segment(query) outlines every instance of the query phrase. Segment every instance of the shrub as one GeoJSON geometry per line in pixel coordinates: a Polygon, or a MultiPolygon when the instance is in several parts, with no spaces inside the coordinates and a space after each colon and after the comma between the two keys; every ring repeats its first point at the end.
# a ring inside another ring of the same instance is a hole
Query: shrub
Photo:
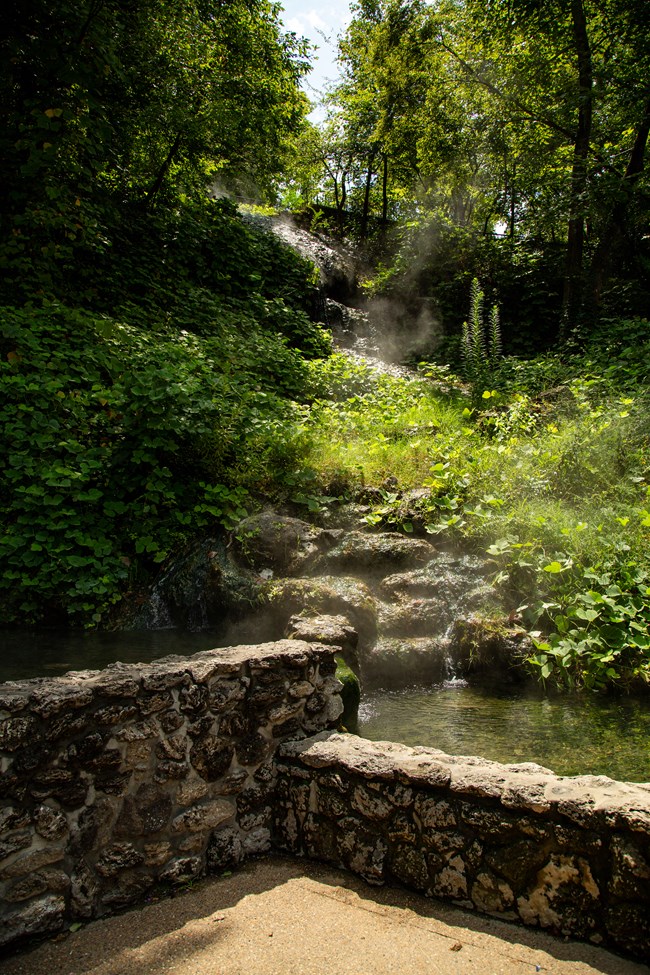
{"type": "Polygon", "coordinates": [[[256,487],[251,471],[259,470],[264,432],[274,444],[276,461],[282,448],[268,432],[277,423],[288,425],[286,404],[273,389],[295,390],[302,380],[301,361],[280,339],[262,336],[255,358],[252,346],[239,347],[247,361],[237,372],[238,345],[232,333],[224,343],[183,333],[156,334],[81,310],[52,304],[39,308],[2,308],[1,419],[4,431],[0,483],[5,527],[0,542],[4,620],[23,622],[62,612],[77,621],[99,621],[108,606],[119,598],[127,583],[162,561],[184,536],[214,524],[229,527],[245,513],[247,492],[232,474],[238,466],[249,471],[246,487],[256,487]]]}

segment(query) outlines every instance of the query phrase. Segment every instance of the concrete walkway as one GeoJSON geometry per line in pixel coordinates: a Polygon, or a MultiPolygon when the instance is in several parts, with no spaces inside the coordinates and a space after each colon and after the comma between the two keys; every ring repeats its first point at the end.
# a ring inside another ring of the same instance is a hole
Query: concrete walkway
{"type": "Polygon", "coordinates": [[[348,874],[304,861],[271,857],[245,865],[230,876],[199,881],[192,889],[113,918],[90,923],[78,931],[46,943],[32,951],[0,961],[1,975],[250,975],[385,975],[402,972],[411,975],[501,975],[534,975],[538,972],[556,975],[647,975],[649,969],[592,946],[553,938],[540,932],[489,919],[393,888],[372,888],[348,874]]]}

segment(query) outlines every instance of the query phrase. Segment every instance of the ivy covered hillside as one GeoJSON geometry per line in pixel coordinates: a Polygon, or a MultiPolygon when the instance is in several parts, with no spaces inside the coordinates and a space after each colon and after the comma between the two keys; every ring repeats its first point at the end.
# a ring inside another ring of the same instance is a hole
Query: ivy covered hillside
{"type": "Polygon", "coordinates": [[[304,45],[280,29],[276,8],[266,2],[94,4],[72,2],[11,5],[2,13],[2,235],[0,247],[2,461],[0,465],[2,618],[6,622],[97,624],[129,587],[144,585],[171,551],[196,532],[232,524],[243,515],[250,490],[262,491],[292,467],[295,407],[305,394],[306,358],[329,353],[329,339],[309,319],[315,280],[312,266],[242,220],[233,203],[208,198],[207,187],[220,183],[237,192],[271,193],[286,150],[303,123],[307,103],[297,84],[306,69],[304,45]]]}

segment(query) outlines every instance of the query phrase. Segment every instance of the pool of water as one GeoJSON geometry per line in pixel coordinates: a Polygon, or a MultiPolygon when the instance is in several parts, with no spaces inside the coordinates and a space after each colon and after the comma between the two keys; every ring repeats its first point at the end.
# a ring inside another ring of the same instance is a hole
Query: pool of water
{"type": "MultiPolygon", "coordinates": [[[[356,732],[366,738],[434,747],[451,754],[478,755],[502,762],[534,761],[563,775],[602,774],[627,781],[650,781],[650,698],[611,697],[591,694],[546,696],[536,690],[480,688],[453,682],[437,687],[372,692],[363,697],[356,732]]],[[[240,643],[255,643],[273,636],[261,630],[258,622],[224,631],[212,630],[193,632],[170,630],[109,633],[64,631],[0,631],[0,681],[60,675],[70,670],[100,669],[112,662],[145,663],[170,654],[190,655],[203,650],[240,643]]]]}
{"type": "Polygon", "coordinates": [[[486,689],[451,683],[438,687],[376,692],[363,696],[356,733],[372,740],[389,740],[413,746],[422,745],[437,748],[449,754],[481,756],[504,763],[533,761],[562,775],[603,774],[622,781],[650,782],[650,700],[627,697],[614,697],[591,694],[546,696],[534,689],[486,689]]]}
{"type": "MultiPolygon", "coordinates": [[[[232,643],[223,632],[206,630],[198,632],[186,632],[170,629],[168,630],[109,633],[73,631],[0,631],[0,682],[37,677],[57,676],[71,670],[101,669],[114,662],[133,663],[145,663],[171,654],[188,655],[232,643]]],[[[252,639],[234,642],[257,642],[252,639]]]]}

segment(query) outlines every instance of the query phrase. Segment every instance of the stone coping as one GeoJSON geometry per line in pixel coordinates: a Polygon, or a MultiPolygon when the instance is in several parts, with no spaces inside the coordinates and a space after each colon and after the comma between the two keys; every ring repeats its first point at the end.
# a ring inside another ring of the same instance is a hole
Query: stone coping
{"type": "Polygon", "coordinates": [[[650,783],[643,784],[620,782],[605,776],[586,775],[571,777],[560,776],[535,763],[503,764],[478,757],[451,755],[433,748],[407,746],[387,741],[372,741],[348,734],[323,732],[307,740],[282,743],[278,756],[299,759],[303,765],[320,769],[335,766],[364,778],[418,784],[426,787],[443,788],[459,795],[483,797],[498,800],[505,808],[522,809],[537,813],[557,812],[581,826],[596,828],[604,826],[650,832],[650,783]]]}
{"type": "Polygon", "coordinates": [[[285,639],[256,645],[241,645],[204,651],[190,656],[169,655],[147,663],[125,664],[118,661],[102,669],[74,671],[55,677],[43,677],[0,683],[0,710],[15,712],[30,707],[44,717],[66,707],[83,706],[90,703],[94,694],[113,697],[127,697],[136,695],[140,691],[157,691],[166,690],[190,682],[205,684],[215,677],[228,676],[240,672],[243,666],[270,669],[281,665],[298,668],[304,666],[312,653],[324,658],[332,655],[332,648],[302,641],[285,639]]]}

